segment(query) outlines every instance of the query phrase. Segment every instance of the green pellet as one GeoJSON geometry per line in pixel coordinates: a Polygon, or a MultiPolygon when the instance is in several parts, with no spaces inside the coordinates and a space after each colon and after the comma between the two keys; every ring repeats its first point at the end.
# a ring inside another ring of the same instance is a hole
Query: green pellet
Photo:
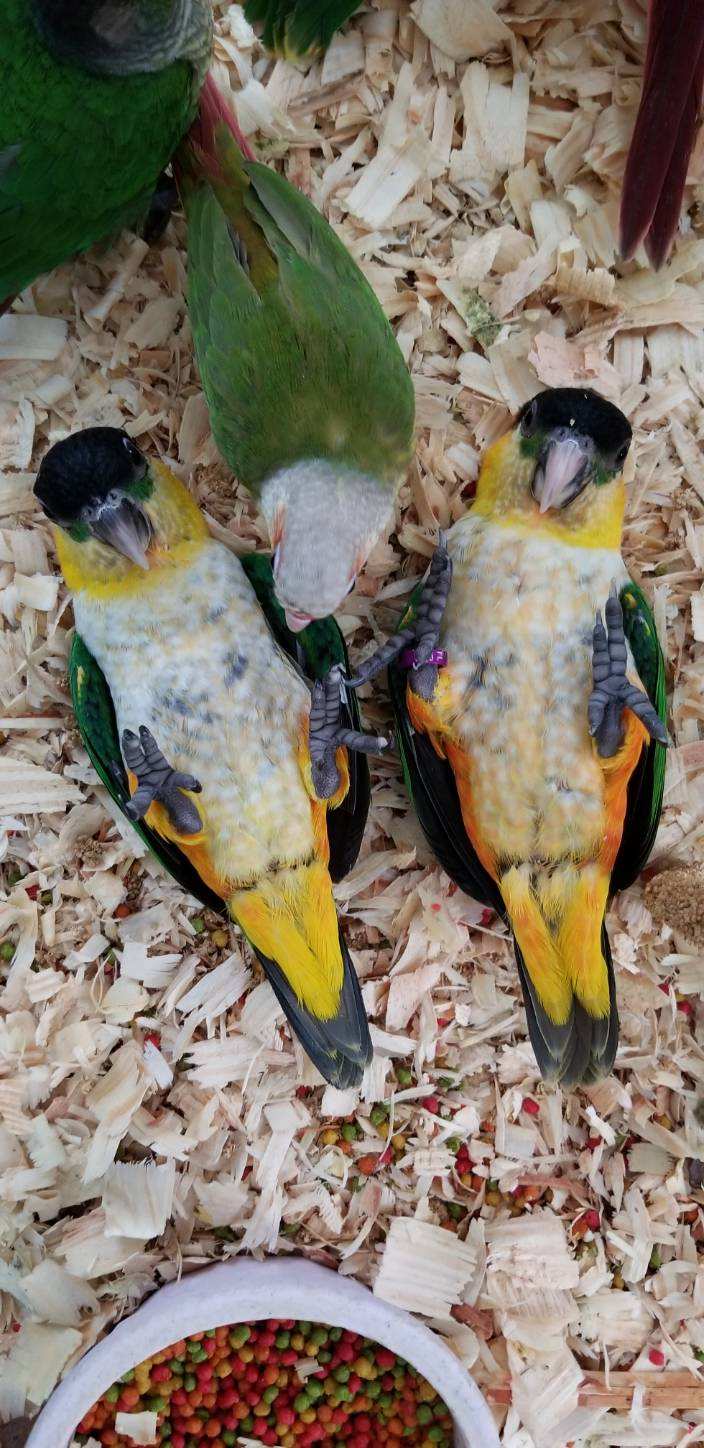
{"type": "Polygon", "coordinates": [[[107,1402],[114,1403],[120,1398],[120,1390],[116,1385],[112,1385],[104,1395],[107,1402]]]}
{"type": "Polygon", "coordinates": [[[196,916],[191,921],[192,928],[197,935],[203,932],[205,927],[204,921],[202,916],[196,916]]]}
{"type": "Polygon", "coordinates": [[[345,1384],[348,1382],[350,1375],[350,1368],[346,1365],[342,1365],[334,1370],[332,1376],[338,1383],[345,1384]]]}
{"type": "Polygon", "coordinates": [[[269,1404],[273,1403],[279,1395],[280,1390],[277,1385],[273,1385],[266,1388],[265,1389],[262,1395],[264,1401],[269,1404]]]}
{"type": "Polygon", "coordinates": [[[354,1123],[345,1123],[342,1128],[342,1138],[348,1142],[353,1142],[357,1140],[359,1135],[359,1131],[357,1127],[354,1123]]]}
{"type": "Polygon", "coordinates": [[[377,1104],[372,1109],[370,1113],[370,1120],[373,1125],[378,1127],[386,1122],[388,1115],[388,1109],[381,1104],[377,1104]]]}
{"type": "Polygon", "coordinates": [[[195,1391],[197,1384],[197,1380],[195,1376],[191,1374],[185,1374],[183,1386],[187,1392],[195,1391]]]}
{"type": "Polygon", "coordinates": [[[312,1400],[308,1397],[307,1392],[299,1393],[294,1400],[294,1407],[296,1412],[300,1414],[309,1410],[312,1405],[312,1400]]]}
{"type": "Polygon", "coordinates": [[[431,1408],[426,1404],[422,1403],[417,1408],[416,1413],[417,1421],[422,1425],[426,1425],[432,1423],[433,1415],[431,1408]]]}
{"type": "Polygon", "coordinates": [[[397,1066],[396,1071],[396,1076],[398,1083],[402,1086],[410,1086],[413,1080],[413,1076],[411,1071],[408,1067],[402,1066],[397,1066]]]}

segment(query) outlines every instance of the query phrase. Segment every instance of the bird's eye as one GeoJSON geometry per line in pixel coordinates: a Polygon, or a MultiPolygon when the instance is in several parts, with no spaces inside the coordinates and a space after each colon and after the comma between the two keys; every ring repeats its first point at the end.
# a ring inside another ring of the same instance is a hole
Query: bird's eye
{"type": "Polygon", "coordinates": [[[537,399],[534,399],[529,405],[522,416],[521,423],[521,431],[524,436],[530,436],[535,427],[537,421],[538,411],[537,399]]]}
{"type": "Polygon", "coordinates": [[[122,439],[123,446],[127,452],[132,461],[141,463],[142,459],[142,455],[137,447],[128,436],[124,435],[122,439]]]}
{"type": "Polygon", "coordinates": [[[624,464],[629,452],[630,444],[630,440],[622,445],[618,451],[615,458],[615,462],[618,467],[620,467],[624,464]]]}

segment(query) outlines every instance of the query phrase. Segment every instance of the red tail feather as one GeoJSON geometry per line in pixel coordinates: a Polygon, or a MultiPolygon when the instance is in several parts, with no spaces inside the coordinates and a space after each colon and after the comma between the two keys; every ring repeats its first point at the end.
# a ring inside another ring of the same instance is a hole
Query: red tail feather
{"type": "Polygon", "coordinates": [[[230,106],[210,75],[208,75],[201,90],[197,116],[173,160],[174,176],[181,191],[189,173],[195,169],[208,172],[212,177],[220,176],[220,163],[216,140],[216,129],[223,124],[228,128],[245,160],[256,160],[255,155],[242,131],[230,106]]]}
{"type": "Polygon", "coordinates": [[[704,6],[700,0],[680,0],[674,7],[670,0],[651,0],[648,43],[641,100],[625,170],[620,213],[620,251],[625,260],[631,257],[643,240],[654,267],[665,261],[679,221],[688,165],[695,142],[704,81],[704,6]]]}

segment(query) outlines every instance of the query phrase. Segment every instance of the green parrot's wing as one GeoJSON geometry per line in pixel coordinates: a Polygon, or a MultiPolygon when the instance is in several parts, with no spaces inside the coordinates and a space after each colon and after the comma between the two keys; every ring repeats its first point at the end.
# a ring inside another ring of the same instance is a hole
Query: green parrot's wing
{"type": "MultiPolygon", "coordinates": [[[[455,884],[468,895],[503,916],[505,911],[498,888],[478,858],[465,829],[459,797],[452,769],[448,762],[438,756],[429,738],[414,729],[408,714],[406,692],[408,674],[395,663],[388,670],[390,694],[395,718],[398,743],[406,786],[428,844],[442,867],[455,884]]],[[[403,625],[410,621],[421,593],[421,584],[412,597],[403,625]]]]}
{"type": "Polygon", "coordinates": [[[44,273],[126,225],[136,225],[147,210],[153,187],[195,114],[200,80],[189,63],[180,59],[160,72],[120,76],[95,74],[53,57],[33,22],[31,0],[2,0],[0,15],[3,96],[0,108],[0,305],[44,273]]]}
{"type": "MultiPolygon", "coordinates": [[[[123,812],[130,795],[121,752],[116,719],[110,691],[102,671],[77,632],[73,639],[69,660],[69,681],[73,705],[80,733],[94,768],[114,801],[123,812]]],[[[130,820],[129,823],[171,876],[189,893],[207,907],[226,915],[227,911],[223,901],[205,885],[195,869],[177,846],[159,835],[143,823],[130,820]]]]}
{"type": "Polygon", "coordinates": [[[235,474],[255,492],[272,472],[304,459],[329,458],[388,483],[392,495],[412,453],[414,394],[409,373],[388,321],[371,288],[336,234],[308,199],[273,170],[257,162],[245,161],[224,124],[216,132],[221,178],[215,180],[186,157],[179,171],[188,220],[188,297],[194,342],[216,442],[235,474]]]}
{"type": "Polygon", "coordinates": [[[301,59],[326,50],[334,34],[359,7],[361,0],[246,0],[245,15],[250,24],[262,23],[262,38],[267,48],[290,60],[301,59]]]}
{"type": "MultiPolygon", "coordinates": [[[[260,554],[250,554],[240,560],[278,643],[309,679],[320,679],[336,664],[341,664],[345,672],[349,674],[349,662],[346,647],[338,626],[332,618],[315,621],[297,636],[288,631],[283,612],[275,597],[270,557],[260,554]]],[[[330,872],[334,882],[343,879],[357,861],[370,805],[370,778],[366,755],[353,751],[348,751],[349,789],[345,798],[336,809],[327,811],[327,824],[330,849],[330,872]]],[[[344,727],[360,731],[362,727],[356,692],[346,689],[342,710],[341,721],[344,727]]]]}
{"type": "MultiPolygon", "coordinates": [[[[612,874],[611,888],[613,892],[626,888],[634,882],[643,868],[653,847],[662,809],[665,773],[666,749],[661,743],[651,740],[629,781],[626,815],[621,843],[612,874]]],[[[667,714],[665,675],[665,664],[651,609],[641,589],[632,581],[625,585],[620,595],[626,635],[640,679],[661,720],[665,723],[667,714]]]]}

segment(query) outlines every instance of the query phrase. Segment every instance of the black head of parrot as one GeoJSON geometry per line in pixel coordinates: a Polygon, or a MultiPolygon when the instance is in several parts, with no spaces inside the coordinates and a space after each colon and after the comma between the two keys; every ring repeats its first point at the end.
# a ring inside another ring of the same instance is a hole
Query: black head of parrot
{"type": "Polygon", "coordinates": [[[524,405],[517,419],[521,450],[524,455],[536,459],[531,490],[542,511],[564,508],[591,483],[600,486],[621,475],[631,443],[632,428],[620,409],[591,389],[555,388],[543,392],[524,405]]]}
{"type": "Polygon", "coordinates": [[[123,430],[109,427],[96,427],[83,430],[55,444],[42,461],[33,490],[45,514],[79,542],[93,538],[114,548],[140,567],[147,568],[146,552],[154,529],[141,504],[151,494],[152,486],[147,459],[123,430]]]}

